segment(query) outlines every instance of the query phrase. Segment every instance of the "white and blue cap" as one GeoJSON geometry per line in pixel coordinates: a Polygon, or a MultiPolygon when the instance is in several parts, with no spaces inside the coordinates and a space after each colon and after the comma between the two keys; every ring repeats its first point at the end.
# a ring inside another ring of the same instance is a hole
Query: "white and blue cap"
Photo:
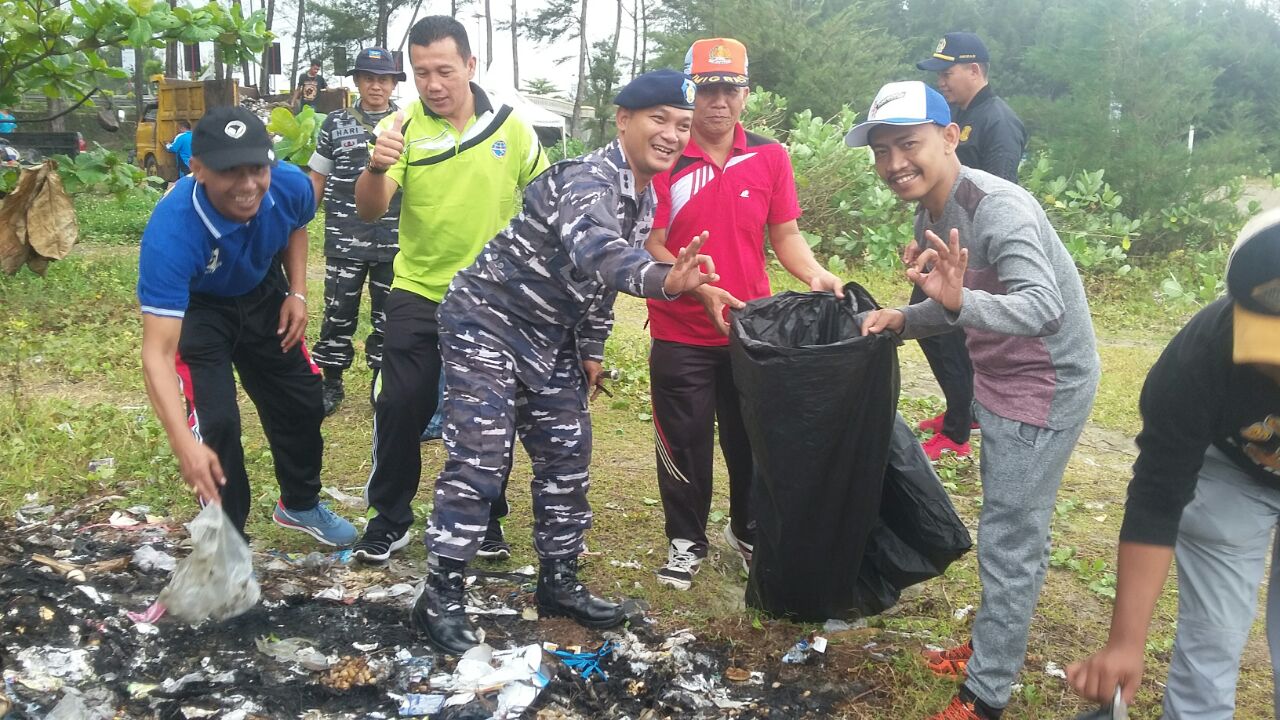
{"type": "Polygon", "coordinates": [[[867,114],[867,119],[850,130],[845,137],[846,144],[851,147],[862,147],[869,144],[869,131],[880,125],[910,126],[933,123],[945,127],[951,123],[951,111],[942,95],[919,80],[887,83],[879,90],[867,114]]]}

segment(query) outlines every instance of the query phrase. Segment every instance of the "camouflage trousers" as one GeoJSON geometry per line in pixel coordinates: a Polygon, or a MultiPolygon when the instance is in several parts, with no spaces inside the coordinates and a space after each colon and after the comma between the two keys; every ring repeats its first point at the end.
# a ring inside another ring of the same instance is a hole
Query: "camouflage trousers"
{"type": "Polygon", "coordinates": [[[548,385],[535,390],[519,381],[509,351],[485,343],[493,338],[477,328],[451,328],[442,313],[440,344],[446,388],[444,404],[444,443],[449,457],[436,482],[433,510],[427,530],[427,546],[432,553],[467,563],[474,557],[489,522],[490,504],[499,499],[512,462],[513,442],[517,433],[531,460],[535,550],[541,558],[576,557],[583,549],[583,535],[593,522],[588,500],[591,428],[585,381],[576,350],[572,345],[561,349],[548,385]]]}
{"type": "Polygon", "coordinates": [[[394,275],[392,262],[373,262],[337,257],[327,257],[325,279],[325,309],[319,337],[312,350],[312,358],[320,368],[349,368],[354,361],[353,337],[358,323],[361,295],[366,278],[368,282],[371,310],[370,316],[372,329],[365,343],[366,360],[370,368],[380,368],[382,359],[383,329],[385,317],[384,306],[394,275]]]}

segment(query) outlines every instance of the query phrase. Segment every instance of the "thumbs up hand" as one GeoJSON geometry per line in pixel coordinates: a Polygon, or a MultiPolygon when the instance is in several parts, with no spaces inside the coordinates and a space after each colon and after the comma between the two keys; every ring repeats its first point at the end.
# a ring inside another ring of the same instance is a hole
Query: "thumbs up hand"
{"type": "Polygon", "coordinates": [[[385,129],[377,136],[372,153],[368,162],[370,169],[376,172],[384,172],[398,161],[404,151],[404,137],[402,133],[404,122],[404,111],[398,111],[393,118],[391,125],[385,129]]]}

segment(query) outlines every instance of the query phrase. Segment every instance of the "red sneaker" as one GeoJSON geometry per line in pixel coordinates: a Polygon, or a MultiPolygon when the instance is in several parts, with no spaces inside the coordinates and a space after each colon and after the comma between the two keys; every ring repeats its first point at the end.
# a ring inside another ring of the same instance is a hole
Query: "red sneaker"
{"type": "Polygon", "coordinates": [[[926,650],[923,654],[926,664],[930,671],[939,676],[959,679],[965,675],[967,668],[967,663],[973,655],[972,641],[962,645],[940,650],[926,650]]]}
{"type": "Polygon", "coordinates": [[[945,412],[929,419],[920,422],[917,426],[919,430],[936,434],[941,432],[945,416],[945,412]]]}
{"type": "Polygon", "coordinates": [[[939,460],[943,453],[950,452],[959,457],[967,457],[972,453],[969,441],[958,444],[940,432],[922,443],[923,450],[929,459],[935,461],[939,460]]]}
{"type": "MultiPolygon", "coordinates": [[[[929,419],[920,422],[917,426],[919,430],[936,434],[941,433],[944,424],[945,412],[929,419]]],[[[975,430],[979,429],[979,425],[975,419],[971,424],[971,430],[975,430]]]]}
{"type": "Polygon", "coordinates": [[[963,700],[957,695],[952,700],[950,704],[942,712],[933,716],[928,720],[987,720],[983,716],[978,714],[975,702],[967,702],[963,700]]]}

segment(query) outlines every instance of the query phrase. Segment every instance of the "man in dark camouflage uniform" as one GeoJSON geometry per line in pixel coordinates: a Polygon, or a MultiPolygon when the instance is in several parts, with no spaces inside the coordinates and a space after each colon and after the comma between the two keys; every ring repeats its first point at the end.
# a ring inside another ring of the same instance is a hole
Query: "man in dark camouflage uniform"
{"type": "Polygon", "coordinates": [[[588,389],[599,382],[604,345],[612,324],[612,305],[619,290],[637,296],[668,299],[717,279],[709,258],[696,254],[706,236],[693,240],[673,264],[656,262],[642,247],[652,226],[655,199],[650,178],[670,167],[688,142],[694,87],[686,74],[667,70],[640,75],[615,97],[619,139],[596,152],[553,166],[527,186],[521,214],[483,249],[476,262],[456,275],[439,309],[440,343],[446,382],[444,441],[449,457],[437,483],[428,531],[429,569],[425,590],[413,609],[413,624],[446,652],[461,653],[478,642],[464,610],[463,573],[479,546],[487,526],[490,503],[499,498],[518,432],[533,464],[534,544],[542,562],[536,597],[542,615],[566,615],[589,627],[610,627],[623,621],[621,606],[594,596],[577,581],[577,559],[593,516],[587,498],[591,442],[588,389]]]}
{"type": "Polygon", "coordinates": [[[366,48],[359,53],[352,73],[361,96],[354,107],[329,113],[322,125],[309,167],[317,198],[325,198],[325,311],[320,336],[312,350],[313,361],[324,370],[323,393],[325,415],[333,414],[345,396],[342,373],[351,366],[354,356],[352,340],[358,321],[362,287],[368,280],[372,329],[365,343],[366,362],[376,373],[381,364],[384,315],[383,309],[393,278],[393,261],[398,245],[399,193],[392,201],[384,217],[372,223],[359,219],[355,205],[355,182],[368,162],[368,146],[374,139],[372,131],[379,121],[398,109],[390,99],[397,81],[405,80],[405,74],[398,69],[391,53],[382,48],[366,48]]]}

